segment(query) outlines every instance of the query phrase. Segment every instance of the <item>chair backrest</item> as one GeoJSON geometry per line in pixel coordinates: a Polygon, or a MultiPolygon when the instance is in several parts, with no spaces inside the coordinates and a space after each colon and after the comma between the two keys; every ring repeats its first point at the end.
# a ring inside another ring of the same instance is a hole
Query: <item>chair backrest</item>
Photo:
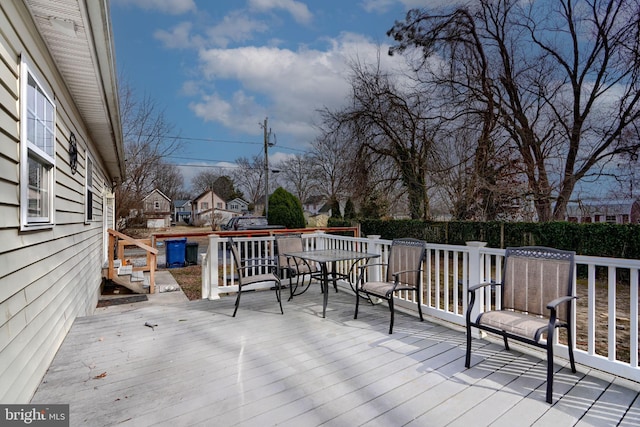
{"type": "Polygon", "coordinates": [[[394,239],[392,242],[388,260],[388,266],[386,274],[386,281],[390,282],[394,280],[393,274],[400,271],[411,270],[415,271],[400,274],[399,281],[403,284],[416,287],[420,284],[422,264],[425,256],[426,246],[425,242],[421,240],[409,238],[403,238],[399,239],[394,239]]]}
{"type": "Polygon", "coordinates": [[[283,254],[287,253],[303,251],[303,241],[300,233],[289,233],[287,234],[277,234],[275,237],[277,256],[278,268],[292,267],[291,262],[283,254]]]}
{"type": "MultiPolygon", "coordinates": [[[[573,289],[574,267],[575,252],[542,247],[514,247],[506,249],[502,291],[502,308],[526,312],[531,314],[545,316],[550,312],[546,307],[549,302],[559,297],[572,295],[573,289]]],[[[557,311],[557,318],[562,321],[567,321],[569,312],[570,304],[562,304],[557,311]]]]}

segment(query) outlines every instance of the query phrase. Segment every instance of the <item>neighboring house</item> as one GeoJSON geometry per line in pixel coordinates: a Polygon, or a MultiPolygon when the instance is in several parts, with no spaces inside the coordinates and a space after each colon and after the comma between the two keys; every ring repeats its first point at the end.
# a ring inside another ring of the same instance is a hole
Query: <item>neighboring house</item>
{"type": "Polygon", "coordinates": [[[325,203],[318,209],[317,209],[316,213],[312,214],[309,212],[305,212],[305,217],[309,226],[316,227],[324,227],[328,226],[328,221],[331,216],[331,209],[329,203],[325,203]]]}
{"type": "Polygon", "coordinates": [[[224,200],[214,192],[209,190],[204,192],[195,198],[192,203],[193,217],[194,222],[206,225],[211,225],[212,215],[213,217],[213,222],[220,224],[225,222],[225,219],[228,220],[228,216],[226,213],[226,204],[224,200]]]}
{"type": "Polygon", "coordinates": [[[325,206],[329,199],[325,196],[319,195],[314,195],[316,196],[311,196],[305,200],[303,204],[302,203],[303,211],[310,216],[318,215],[325,206]]]}
{"type": "Polygon", "coordinates": [[[163,228],[171,226],[172,217],[171,202],[170,198],[163,193],[159,189],[155,189],[143,199],[143,215],[146,222],[147,228],[163,228]]]}
{"type": "Polygon", "coordinates": [[[624,199],[626,200],[602,200],[590,201],[572,202],[568,204],[566,220],[571,222],[586,223],[592,223],[603,222],[617,224],[625,224],[629,223],[636,224],[640,223],[640,202],[636,200],[624,199]]]}
{"type": "Polygon", "coordinates": [[[226,210],[236,213],[242,214],[248,212],[249,204],[249,203],[244,200],[240,198],[236,198],[232,200],[227,202],[226,203],[226,210]]]}
{"type": "Polygon", "coordinates": [[[177,200],[173,202],[173,218],[175,222],[191,223],[192,209],[192,204],[190,200],[177,200]]]}
{"type": "Polygon", "coordinates": [[[111,24],[107,1],[85,0],[2,0],[0,4],[0,133],[0,233],[2,237],[0,248],[0,400],[3,404],[29,402],[76,317],[93,314],[99,298],[103,264],[107,259],[107,228],[115,228],[114,186],[124,177],[124,155],[111,24]]]}

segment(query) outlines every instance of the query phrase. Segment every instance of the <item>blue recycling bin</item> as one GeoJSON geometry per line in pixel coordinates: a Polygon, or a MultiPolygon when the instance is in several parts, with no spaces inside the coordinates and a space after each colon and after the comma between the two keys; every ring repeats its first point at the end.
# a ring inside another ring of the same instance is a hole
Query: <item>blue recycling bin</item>
{"type": "Polygon", "coordinates": [[[166,267],[169,268],[185,267],[186,246],[187,238],[183,238],[179,239],[165,240],[166,254],[166,267]]]}

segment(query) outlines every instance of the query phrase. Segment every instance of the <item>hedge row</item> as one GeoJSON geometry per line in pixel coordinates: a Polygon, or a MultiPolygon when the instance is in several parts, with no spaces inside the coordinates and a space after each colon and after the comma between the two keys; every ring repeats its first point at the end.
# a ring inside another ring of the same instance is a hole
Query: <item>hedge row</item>
{"type": "Polygon", "coordinates": [[[635,259],[640,259],[640,225],[627,224],[589,223],[582,224],[565,222],[531,223],[483,222],[428,222],[417,220],[361,220],[362,235],[379,235],[386,240],[396,237],[412,237],[435,243],[457,245],[463,245],[468,241],[485,241],[488,247],[503,248],[510,246],[525,246],[530,245],[545,246],[574,251],[581,255],[598,256],[635,259]]]}

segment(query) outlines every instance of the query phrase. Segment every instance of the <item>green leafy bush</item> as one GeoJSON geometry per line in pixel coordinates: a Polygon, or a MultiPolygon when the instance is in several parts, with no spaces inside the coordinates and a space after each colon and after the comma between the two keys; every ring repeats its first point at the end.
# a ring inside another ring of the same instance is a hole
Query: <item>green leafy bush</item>
{"type": "Polygon", "coordinates": [[[269,223],[275,225],[282,225],[288,228],[304,228],[306,224],[301,202],[297,197],[280,187],[269,197],[269,205],[267,218],[269,223]]]}
{"type": "Polygon", "coordinates": [[[574,250],[577,254],[584,255],[636,259],[640,259],[640,225],[632,224],[587,223],[553,222],[540,223],[474,222],[462,221],[440,222],[429,222],[417,220],[378,220],[368,219],[361,222],[362,235],[380,235],[384,239],[391,239],[401,237],[413,237],[433,243],[457,245],[464,245],[469,241],[485,241],[488,247],[503,248],[510,246],[545,246],[568,250],[574,250]]]}

